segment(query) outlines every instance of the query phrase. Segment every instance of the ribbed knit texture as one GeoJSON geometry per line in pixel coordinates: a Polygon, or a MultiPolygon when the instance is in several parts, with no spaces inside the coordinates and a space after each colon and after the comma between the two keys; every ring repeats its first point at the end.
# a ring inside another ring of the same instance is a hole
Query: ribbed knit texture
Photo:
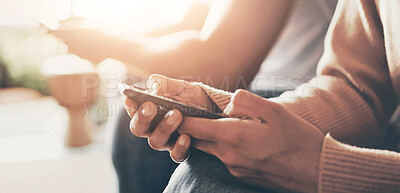
{"type": "Polygon", "coordinates": [[[199,82],[192,82],[192,84],[200,86],[216,105],[223,111],[229,103],[232,95],[232,93],[214,88],[199,82]]]}
{"type": "MultiPolygon", "coordinates": [[[[290,110],[318,128],[325,134],[330,133],[336,139],[353,145],[366,146],[372,146],[379,141],[383,130],[386,126],[398,103],[400,92],[400,1],[396,0],[340,0],[326,37],[324,54],[319,63],[317,71],[317,78],[299,87],[296,91],[286,92],[280,97],[271,100],[281,103],[290,110]]],[[[343,144],[326,135],[321,154],[320,167],[319,192],[400,192],[400,153],[378,150],[366,149],[343,144]]],[[[232,94],[198,83],[201,87],[223,111],[230,100],[232,94]]]]}
{"type": "Polygon", "coordinates": [[[320,181],[319,192],[323,193],[336,192],[358,192],[389,193],[400,192],[400,157],[399,153],[387,151],[361,148],[346,145],[335,140],[328,134],[325,139],[321,156],[320,171],[320,181]]]}
{"type": "Polygon", "coordinates": [[[282,95],[278,100],[301,117],[317,127],[325,134],[330,132],[332,136],[339,140],[353,145],[366,146],[372,146],[377,144],[397,104],[398,100],[393,87],[388,65],[399,65],[394,63],[387,64],[384,39],[381,21],[374,1],[345,0],[339,1],[325,40],[325,50],[317,69],[317,78],[300,87],[294,92],[288,92],[282,95]]]}

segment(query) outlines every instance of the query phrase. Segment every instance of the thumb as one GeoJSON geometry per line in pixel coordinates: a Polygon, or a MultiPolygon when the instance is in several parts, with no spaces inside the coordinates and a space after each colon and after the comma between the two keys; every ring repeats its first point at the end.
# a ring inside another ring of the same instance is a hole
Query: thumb
{"type": "Polygon", "coordinates": [[[283,109],[281,108],[281,104],[270,101],[261,97],[250,92],[245,90],[239,89],[233,95],[230,102],[225,109],[224,113],[231,117],[250,118],[256,120],[260,122],[266,122],[270,119],[281,113],[280,113],[283,109]]]}

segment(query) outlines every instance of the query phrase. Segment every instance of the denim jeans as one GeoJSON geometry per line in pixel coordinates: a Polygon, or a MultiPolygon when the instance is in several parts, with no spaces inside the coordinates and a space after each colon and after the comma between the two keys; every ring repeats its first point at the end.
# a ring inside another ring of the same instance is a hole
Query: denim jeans
{"type": "Polygon", "coordinates": [[[151,149],[148,144],[146,139],[136,137],[130,132],[129,127],[130,118],[124,110],[115,129],[112,152],[112,159],[118,177],[119,189],[119,193],[161,193],[166,186],[171,175],[177,166],[177,164],[171,160],[168,152],[161,152],[151,149]]]}
{"type": "Polygon", "coordinates": [[[269,192],[269,191],[258,189],[253,186],[249,186],[240,182],[235,178],[231,175],[225,166],[220,160],[213,156],[202,151],[198,151],[193,155],[185,162],[180,164],[175,171],[172,176],[168,185],[164,191],[164,193],[171,193],[182,192],[186,193],[190,192],[195,193],[211,192],[220,193],[252,193],[269,192]]]}
{"type": "Polygon", "coordinates": [[[193,152],[188,161],[179,165],[175,172],[174,171],[178,164],[172,161],[168,152],[162,152],[156,151],[150,148],[146,139],[136,137],[130,132],[129,127],[130,118],[125,112],[122,113],[115,130],[112,154],[113,163],[118,177],[119,193],[147,193],[172,192],[247,192],[251,193],[260,191],[251,187],[245,185],[236,180],[228,171],[221,161],[213,156],[200,151],[193,152]],[[168,188],[164,189],[168,183],[168,188]],[[172,173],[175,174],[171,177],[172,173]]]}
{"type": "MultiPolygon", "coordinates": [[[[162,192],[170,180],[169,184],[164,192],[261,192],[255,188],[247,186],[234,179],[230,174],[222,162],[213,156],[200,151],[193,153],[188,161],[180,165],[174,173],[174,169],[179,165],[172,161],[168,152],[162,152],[156,151],[150,148],[146,139],[136,137],[130,132],[129,128],[130,118],[125,111],[123,111],[116,127],[113,142],[112,156],[113,162],[118,178],[120,193],[157,193],[162,192]],[[172,172],[174,174],[171,178],[172,172]]],[[[266,91],[257,93],[262,96],[268,98],[281,94],[283,91],[266,91]]]]}

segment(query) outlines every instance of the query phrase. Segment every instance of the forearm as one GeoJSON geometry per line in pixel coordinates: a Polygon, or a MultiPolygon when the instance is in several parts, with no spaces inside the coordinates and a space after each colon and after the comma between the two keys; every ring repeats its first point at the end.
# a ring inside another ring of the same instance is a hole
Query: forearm
{"type": "MultiPolygon", "coordinates": [[[[282,96],[271,100],[282,104],[287,108],[302,118],[320,129],[322,133],[326,134],[330,132],[334,133],[336,137],[344,141],[350,142],[353,144],[367,145],[377,141],[380,135],[379,126],[370,108],[366,102],[360,99],[360,95],[351,87],[341,80],[330,77],[320,76],[317,84],[311,86],[306,84],[292,92],[287,92],[282,96]]],[[[232,93],[212,88],[203,84],[196,83],[200,85],[207,94],[223,111],[232,98],[232,93]]]]}
{"type": "Polygon", "coordinates": [[[329,132],[336,138],[350,144],[370,147],[376,145],[379,141],[398,102],[391,82],[387,64],[383,36],[379,18],[373,1],[339,1],[336,11],[327,34],[324,53],[319,63],[316,79],[304,85],[293,92],[286,93],[277,100],[301,117],[317,127],[325,134],[329,132]]]}
{"type": "MultiPolygon", "coordinates": [[[[400,154],[398,153],[381,150],[366,149],[343,144],[335,140],[328,134],[323,142],[319,167],[319,192],[400,192],[400,154]]],[[[195,83],[203,88],[203,89],[218,106],[223,110],[230,101],[233,94],[227,92],[209,87],[200,83],[195,83]]],[[[309,107],[313,109],[318,107],[309,107]]]]}
{"type": "Polygon", "coordinates": [[[359,91],[346,81],[337,77],[331,76],[321,75],[312,80],[308,83],[300,86],[294,91],[290,91],[286,92],[279,97],[270,100],[280,103],[293,112],[316,127],[324,134],[330,133],[340,140],[351,144],[370,147],[376,145],[380,140],[382,133],[380,128],[385,126],[379,124],[378,119],[370,106],[359,91]]]}
{"type": "MultiPolygon", "coordinates": [[[[166,36],[155,38],[142,38],[131,41],[116,39],[110,40],[109,56],[125,63],[131,73],[137,73],[137,70],[148,73],[162,74],[173,78],[184,79],[188,81],[200,81],[211,85],[211,86],[227,90],[233,90],[239,77],[245,78],[248,83],[255,74],[247,72],[238,73],[244,64],[240,64],[241,61],[234,57],[229,56],[224,52],[216,52],[209,48],[209,43],[201,41],[196,31],[185,31],[166,36]],[[226,70],[228,69],[236,69],[234,70],[226,70]]],[[[257,63],[253,66],[257,68],[257,63]]]]}
{"type": "Polygon", "coordinates": [[[208,14],[209,10],[209,5],[202,0],[198,1],[194,1],[190,2],[191,1],[184,1],[183,5],[179,5],[173,13],[177,12],[181,13],[183,9],[187,11],[182,15],[175,15],[173,19],[181,17],[181,21],[172,21],[175,23],[168,23],[153,30],[149,32],[145,33],[145,36],[153,37],[157,37],[181,31],[188,30],[195,30],[200,31],[203,26],[208,14]]]}
{"type": "MultiPolygon", "coordinates": [[[[110,46],[114,48],[110,50],[109,55],[114,58],[120,60],[128,65],[128,68],[133,66],[150,73],[163,74],[169,76],[173,76],[178,74],[189,75],[181,72],[189,72],[191,69],[184,68],[185,64],[190,65],[196,65],[192,63],[199,58],[201,48],[204,47],[199,39],[198,31],[191,30],[187,30],[156,38],[143,37],[127,40],[115,39],[110,42],[110,46]]],[[[205,61],[205,59],[200,59],[199,62],[205,61]]]]}
{"type": "Polygon", "coordinates": [[[149,73],[157,73],[177,78],[184,78],[188,76],[195,77],[189,81],[201,81],[215,87],[227,90],[232,90],[243,87],[243,81],[248,85],[257,71],[265,56],[272,47],[280,32],[284,24],[289,12],[291,4],[291,0],[281,1],[270,1],[258,0],[252,1],[228,0],[226,5],[217,6],[212,9],[202,30],[201,31],[187,30],[156,38],[149,38],[136,42],[131,43],[117,40],[110,41],[111,52],[110,56],[122,61],[132,67],[149,73]],[[224,7],[223,11],[218,7],[224,7]],[[240,77],[242,80],[238,81],[240,77]]]}

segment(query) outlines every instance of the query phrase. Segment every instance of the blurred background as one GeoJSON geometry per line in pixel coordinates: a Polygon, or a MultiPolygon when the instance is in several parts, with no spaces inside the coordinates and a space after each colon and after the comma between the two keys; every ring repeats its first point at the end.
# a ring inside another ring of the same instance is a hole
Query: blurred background
{"type": "MultiPolygon", "coordinates": [[[[121,109],[121,100],[115,85],[126,78],[126,66],[121,62],[109,58],[95,66],[88,61],[68,53],[68,47],[54,36],[47,33],[48,29],[58,29],[59,21],[71,19],[89,21],[92,27],[116,34],[145,33],[166,22],[175,22],[180,19],[180,8],[175,6],[178,0],[34,0],[0,0],[0,182],[1,192],[104,192],[117,192],[116,177],[111,160],[110,146],[114,126],[121,109]],[[85,100],[73,98],[82,90],[85,100]],[[85,89],[90,91],[86,94],[85,89]]],[[[135,76],[139,79],[146,74],[138,72],[135,76]]]]}

